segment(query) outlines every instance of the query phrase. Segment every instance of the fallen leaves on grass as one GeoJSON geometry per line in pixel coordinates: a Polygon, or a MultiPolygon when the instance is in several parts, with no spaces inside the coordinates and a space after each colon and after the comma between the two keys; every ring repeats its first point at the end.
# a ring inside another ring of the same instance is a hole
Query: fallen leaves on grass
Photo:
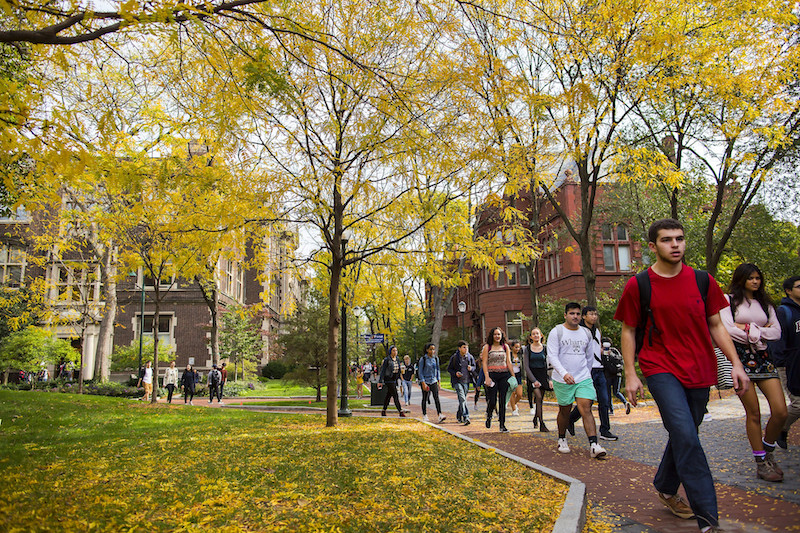
{"type": "Polygon", "coordinates": [[[336,428],[323,428],[322,417],[242,412],[237,410],[144,408],[129,401],[44,395],[0,392],[0,418],[10,411],[26,414],[4,431],[0,447],[0,521],[9,530],[54,529],[68,531],[195,531],[199,530],[270,531],[551,531],[568,490],[567,486],[492,453],[415,422],[389,419],[342,419],[336,428]],[[52,415],[46,423],[36,418],[43,411],[52,415]]]}

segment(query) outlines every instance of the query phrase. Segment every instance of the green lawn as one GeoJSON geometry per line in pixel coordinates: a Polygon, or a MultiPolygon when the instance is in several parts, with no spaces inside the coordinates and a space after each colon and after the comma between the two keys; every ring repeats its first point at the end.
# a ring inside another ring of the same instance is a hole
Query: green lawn
{"type": "Polygon", "coordinates": [[[567,487],[529,469],[416,422],[394,418],[343,418],[337,428],[325,428],[322,415],[287,415],[195,407],[152,405],[113,398],[52,393],[0,391],[0,522],[4,531],[207,531],[471,531],[549,531],[560,510],[567,487]]]}

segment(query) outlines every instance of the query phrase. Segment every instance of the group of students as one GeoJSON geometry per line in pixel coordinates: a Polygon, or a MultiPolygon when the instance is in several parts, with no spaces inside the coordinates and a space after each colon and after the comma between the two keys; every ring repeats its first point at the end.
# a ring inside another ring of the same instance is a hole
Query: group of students
{"type": "MultiPolygon", "coordinates": [[[[174,391],[179,388],[183,389],[185,404],[193,405],[193,399],[196,389],[196,384],[201,381],[201,377],[197,370],[191,364],[187,364],[183,374],[179,376],[175,363],[173,360],[166,370],[162,382],[162,386],[167,389],[167,402],[171,404],[174,391]]],[[[209,372],[207,381],[209,393],[209,403],[212,404],[215,396],[219,404],[223,405],[222,399],[224,386],[227,380],[226,362],[220,365],[214,364],[209,372]]],[[[144,392],[143,401],[150,401],[150,396],[153,391],[153,374],[151,362],[147,361],[143,370],[137,386],[144,386],[144,392]]]]}

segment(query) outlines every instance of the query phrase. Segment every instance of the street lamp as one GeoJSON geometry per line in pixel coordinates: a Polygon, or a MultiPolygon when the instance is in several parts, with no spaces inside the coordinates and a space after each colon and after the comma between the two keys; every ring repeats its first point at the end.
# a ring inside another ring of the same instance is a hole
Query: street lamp
{"type": "Polygon", "coordinates": [[[412,329],[413,336],[412,341],[412,345],[414,353],[414,360],[415,362],[417,358],[416,347],[416,334],[418,329],[417,326],[413,326],[412,329]]]}
{"type": "Polygon", "coordinates": [[[464,314],[466,310],[466,303],[463,301],[459,301],[458,304],[458,310],[461,314],[462,328],[462,340],[466,341],[465,330],[465,325],[464,314]]]}
{"type": "MultiPolygon", "coordinates": [[[[347,333],[346,306],[345,299],[342,297],[341,312],[341,366],[341,399],[340,408],[338,412],[338,417],[347,417],[352,416],[352,412],[348,406],[348,376],[347,353],[347,333]]],[[[345,231],[341,238],[342,272],[342,278],[344,273],[344,262],[346,255],[346,245],[349,240],[349,235],[345,231]]]]}

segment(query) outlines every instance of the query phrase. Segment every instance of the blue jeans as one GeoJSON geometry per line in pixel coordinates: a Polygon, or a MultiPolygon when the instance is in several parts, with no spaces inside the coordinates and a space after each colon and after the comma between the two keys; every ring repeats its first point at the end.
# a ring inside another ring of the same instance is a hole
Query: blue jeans
{"type": "Polygon", "coordinates": [[[467,396],[469,387],[469,383],[454,383],[453,386],[457,394],[459,404],[456,417],[458,420],[464,419],[469,420],[469,412],[467,404],[467,396]]]}
{"type": "Polygon", "coordinates": [[[715,489],[710,469],[699,439],[698,429],[702,421],[709,397],[709,388],[687,389],[672,374],[662,373],[653,375],[647,378],[647,385],[660,411],[663,424],[669,435],[664,453],[653,483],[658,492],[670,495],[678,494],[679,485],[683,484],[690,506],[696,515],[699,528],[718,525],[718,513],[715,489]]]}
{"type": "Polygon", "coordinates": [[[404,388],[403,392],[406,405],[410,404],[411,398],[411,393],[412,381],[410,380],[403,380],[404,388]]]}

